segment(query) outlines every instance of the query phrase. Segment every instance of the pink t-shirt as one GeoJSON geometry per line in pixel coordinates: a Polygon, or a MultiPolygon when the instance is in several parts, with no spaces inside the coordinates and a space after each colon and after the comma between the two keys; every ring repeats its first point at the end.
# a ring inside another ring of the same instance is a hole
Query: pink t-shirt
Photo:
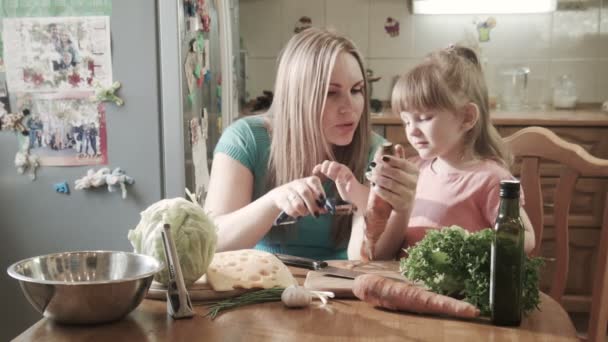
{"type": "MultiPolygon", "coordinates": [[[[432,167],[432,160],[418,161],[419,167],[419,173],[414,204],[406,233],[405,247],[414,245],[424,237],[428,229],[439,229],[446,226],[457,225],[469,231],[473,232],[492,227],[498,213],[500,180],[515,179],[508,170],[493,160],[485,160],[478,163],[465,170],[446,173],[437,173],[432,167]]],[[[523,205],[523,191],[521,200],[523,205]]]]}

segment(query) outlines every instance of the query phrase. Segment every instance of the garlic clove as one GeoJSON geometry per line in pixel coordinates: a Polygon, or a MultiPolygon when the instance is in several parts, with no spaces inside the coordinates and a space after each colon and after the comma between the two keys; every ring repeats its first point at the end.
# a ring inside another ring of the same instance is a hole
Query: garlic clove
{"type": "Polygon", "coordinates": [[[312,296],[311,292],[304,288],[304,287],[293,285],[286,288],[281,295],[281,299],[285,306],[292,308],[299,308],[309,306],[312,300],[312,296]]]}

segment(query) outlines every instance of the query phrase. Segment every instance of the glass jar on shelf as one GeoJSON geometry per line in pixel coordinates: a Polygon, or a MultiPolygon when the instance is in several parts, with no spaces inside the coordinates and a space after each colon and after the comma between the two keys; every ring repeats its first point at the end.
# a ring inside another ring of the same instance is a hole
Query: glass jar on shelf
{"type": "Polygon", "coordinates": [[[574,82],[569,75],[565,74],[559,77],[555,84],[553,92],[553,106],[558,109],[562,108],[567,109],[576,107],[577,97],[577,91],[576,86],[574,82]]]}

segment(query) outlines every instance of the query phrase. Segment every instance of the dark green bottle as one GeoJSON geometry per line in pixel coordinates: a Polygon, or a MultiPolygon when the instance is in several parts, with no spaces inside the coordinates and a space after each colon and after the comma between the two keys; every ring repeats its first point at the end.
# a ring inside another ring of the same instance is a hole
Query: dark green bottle
{"type": "Polygon", "coordinates": [[[515,180],[505,180],[500,183],[500,203],[498,216],[494,225],[495,235],[491,249],[491,266],[490,295],[491,317],[493,324],[504,326],[519,326],[521,322],[522,302],[523,276],[525,255],[524,250],[524,242],[525,230],[520,217],[519,209],[520,183],[515,180]]]}

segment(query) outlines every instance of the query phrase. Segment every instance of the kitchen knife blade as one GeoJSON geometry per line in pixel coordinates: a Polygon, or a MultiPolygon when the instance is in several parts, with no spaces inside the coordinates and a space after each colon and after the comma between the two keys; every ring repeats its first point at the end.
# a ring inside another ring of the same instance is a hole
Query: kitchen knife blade
{"type": "Polygon", "coordinates": [[[327,275],[342,278],[353,279],[360,275],[366,274],[365,272],[355,271],[336,267],[328,265],[325,261],[311,259],[307,258],[288,255],[285,254],[275,253],[275,256],[285,264],[285,265],[305,268],[323,273],[327,275]]]}

